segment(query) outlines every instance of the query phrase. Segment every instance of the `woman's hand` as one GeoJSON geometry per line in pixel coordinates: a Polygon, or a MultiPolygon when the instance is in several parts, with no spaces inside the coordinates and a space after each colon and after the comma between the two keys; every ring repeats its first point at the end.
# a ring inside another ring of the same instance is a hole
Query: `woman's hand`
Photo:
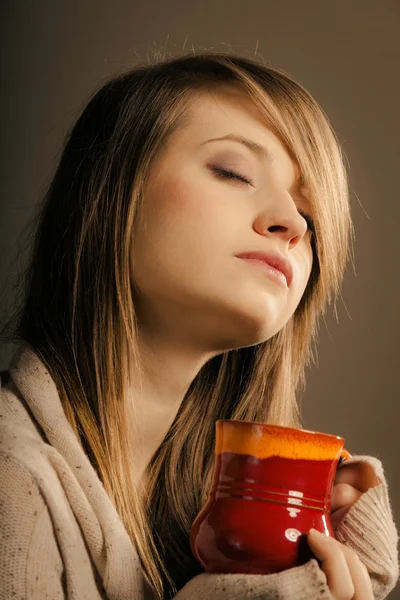
{"type": "Polygon", "coordinates": [[[338,469],[332,493],[331,520],[334,531],[340,522],[351,507],[369,488],[374,487],[380,483],[372,467],[368,464],[364,462],[360,462],[347,465],[345,463],[338,469]]]}
{"type": "Polygon", "coordinates": [[[319,532],[311,529],[308,535],[308,543],[312,551],[321,563],[320,566],[327,578],[327,583],[334,600],[374,600],[371,582],[367,569],[355,552],[338,541],[319,532]]]}

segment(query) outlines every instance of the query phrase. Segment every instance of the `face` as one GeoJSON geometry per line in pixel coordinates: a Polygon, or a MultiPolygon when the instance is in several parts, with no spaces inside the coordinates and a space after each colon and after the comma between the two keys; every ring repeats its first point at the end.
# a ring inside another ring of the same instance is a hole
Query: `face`
{"type": "Polygon", "coordinates": [[[183,344],[212,355],[231,349],[254,345],[265,341],[277,333],[292,316],[305,290],[312,266],[311,232],[304,217],[311,212],[307,196],[299,181],[299,169],[280,141],[270,130],[249,99],[239,90],[225,88],[212,94],[205,92],[192,101],[189,109],[190,123],[173,135],[153,166],[144,197],[142,220],[134,228],[133,274],[137,290],[136,307],[140,331],[155,340],[166,340],[173,344],[183,344]],[[266,268],[236,256],[251,251],[279,255],[290,262],[292,273],[290,285],[286,285],[284,277],[276,277],[266,268]],[[211,141],[228,135],[241,136],[264,147],[268,154],[261,155],[244,144],[231,139],[211,141]]]}

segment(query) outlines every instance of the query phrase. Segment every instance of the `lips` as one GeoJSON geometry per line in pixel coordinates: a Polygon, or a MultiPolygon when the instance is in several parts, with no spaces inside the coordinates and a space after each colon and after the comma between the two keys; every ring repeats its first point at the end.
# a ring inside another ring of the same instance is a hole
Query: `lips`
{"type": "Polygon", "coordinates": [[[293,269],[291,264],[289,260],[283,257],[277,253],[257,251],[249,251],[235,255],[239,258],[254,259],[262,261],[281,272],[286,278],[288,287],[290,287],[291,283],[293,279],[293,269]]]}

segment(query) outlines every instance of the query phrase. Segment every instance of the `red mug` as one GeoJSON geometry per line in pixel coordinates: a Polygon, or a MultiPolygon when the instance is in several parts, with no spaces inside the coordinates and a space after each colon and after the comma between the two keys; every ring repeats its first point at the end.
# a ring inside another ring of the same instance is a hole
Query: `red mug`
{"type": "Polygon", "coordinates": [[[330,518],[332,489],[339,460],[345,460],[351,456],[344,446],[344,439],[330,434],[247,421],[217,420],[216,426],[215,460],[213,478],[207,501],[195,519],[191,528],[190,543],[193,554],[207,572],[226,573],[271,574],[303,564],[314,557],[307,543],[307,533],[311,527],[331,537],[335,537],[330,518]]]}

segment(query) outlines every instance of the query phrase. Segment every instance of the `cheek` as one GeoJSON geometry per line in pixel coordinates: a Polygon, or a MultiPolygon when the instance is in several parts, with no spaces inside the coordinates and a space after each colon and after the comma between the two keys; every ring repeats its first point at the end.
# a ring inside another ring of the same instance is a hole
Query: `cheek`
{"type": "Polygon", "coordinates": [[[162,176],[146,190],[143,206],[143,227],[138,227],[135,235],[134,250],[135,272],[142,280],[149,272],[162,283],[171,279],[193,280],[193,269],[199,275],[210,259],[208,253],[217,242],[220,235],[221,220],[215,213],[216,202],[209,190],[206,190],[204,184],[196,185],[192,178],[174,175],[174,177],[162,176]]]}
{"type": "Polygon", "coordinates": [[[193,261],[215,261],[217,256],[223,256],[232,246],[232,241],[237,239],[237,228],[243,230],[243,222],[232,204],[232,198],[212,182],[209,177],[193,168],[171,176],[164,174],[146,195],[146,206],[144,210],[147,216],[148,232],[148,242],[151,246],[157,242],[157,249],[166,253],[166,258],[172,256],[182,262],[193,261]]]}
{"type": "Polygon", "coordinates": [[[145,212],[147,215],[147,223],[158,231],[166,235],[170,232],[173,237],[177,235],[178,230],[181,235],[190,234],[191,229],[196,229],[199,224],[207,218],[208,211],[207,200],[207,194],[202,192],[201,188],[190,181],[182,177],[176,177],[172,178],[164,177],[157,185],[152,188],[146,196],[146,203],[145,212]]]}

